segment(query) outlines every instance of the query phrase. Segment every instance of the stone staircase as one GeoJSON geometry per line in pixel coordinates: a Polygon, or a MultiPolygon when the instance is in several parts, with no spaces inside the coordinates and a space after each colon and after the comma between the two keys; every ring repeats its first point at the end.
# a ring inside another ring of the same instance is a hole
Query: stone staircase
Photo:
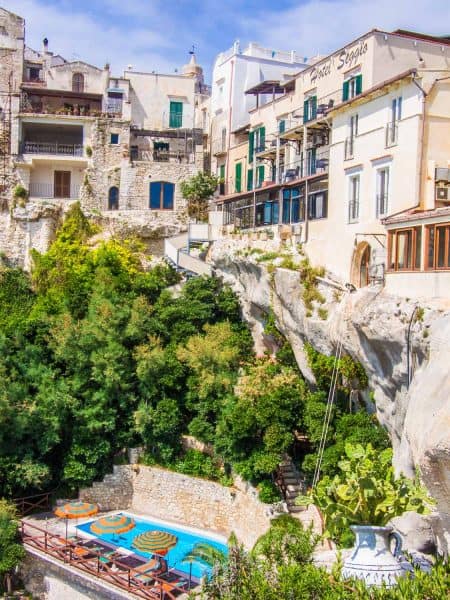
{"type": "Polygon", "coordinates": [[[298,495],[306,493],[306,489],[303,481],[296,467],[292,461],[291,458],[286,456],[280,464],[279,466],[277,478],[277,483],[284,497],[288,511],[291,514],[299,513],[305,511],[307,507],[301,506],[296,506],[295,501],[298,495]]]}

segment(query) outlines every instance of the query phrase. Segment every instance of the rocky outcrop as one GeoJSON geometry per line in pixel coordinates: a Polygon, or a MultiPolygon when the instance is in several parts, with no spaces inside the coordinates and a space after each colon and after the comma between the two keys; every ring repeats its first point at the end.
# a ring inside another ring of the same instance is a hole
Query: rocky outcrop
{"type": "Polygon", "coordinates": [[[319,280],[318,287],[325,300],[320,311],[306,309],[303,297],[303,288],[298,271],[271,267],[257,261],[258,254],[251,254],[243,241],[225,239],[215,243],[209,255],[217,274],[231,285],[240,297],[244,317],[250,323],[257,351],[265,350],[264,325],[269,311],[273,311],[279,329],[290,343],[303,374],[313,384],[314,379],[306,360],[303,343],[308,342],[321,352],[332,354],[341,338],[344,351],[363,364],[369,378],[370,392],[366,399],[369,405],[373,402],[379,419],[388,431],[393,444],[395,468],[412,477],[418,468],[425,484],[436,500],[435,531],[440,552],[447,553],[449,545],[450,481],[450,372],[449,367],[450,341],[450,302],[426,303],[387,295],[380,286],[366,288],[350,293],[329,278],[319,280]]]}

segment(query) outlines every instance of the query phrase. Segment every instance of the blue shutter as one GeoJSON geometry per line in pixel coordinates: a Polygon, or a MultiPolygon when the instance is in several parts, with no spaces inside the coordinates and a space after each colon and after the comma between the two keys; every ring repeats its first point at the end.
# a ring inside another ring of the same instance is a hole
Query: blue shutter
{"type": "Polygon", "coordinates": [[[273,203],[272,210],[272,223],[274,224],[278,224],[279,220],[279,203],[278,201],[274,201],[273,203]]]}
{"type": "Polygon", "coordinates": [[[173,210],[174,200],[174,187],[175,187],[173,183],[164,183],[163,186],[163,204],[162,208],[166,210],[173,210]]]}
{"type": "Polygon", "coordinates": [[[150,185],[150,194],[149,203],[150,209],[154,210],[158,210],[162,207],[160,206],[161,202],[161,182],[151,182],[150,185]]]}

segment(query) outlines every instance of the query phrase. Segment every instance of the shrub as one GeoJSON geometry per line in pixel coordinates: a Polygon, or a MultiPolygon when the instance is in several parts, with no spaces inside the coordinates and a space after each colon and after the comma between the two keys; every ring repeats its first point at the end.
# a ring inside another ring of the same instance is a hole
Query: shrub
{"type": "Polygon", "coordinates": [[[93,153],[92,147],[88,145],[85,149],[86,155],[89,158],[91,158],[93,153]]]}
{"type": "Polygon", "coordinates": [[[272,504],[280,501],[282,498],[280,491],[276,484],[269,480],[264,480],[259,483],[257,487],[258,491],[259,499],[262,503],[272,504]]]}
{"type": "Polygon", "coordinates": [[[279,256],[277,252],[269,252],[262,254],[256,258],[257,263],[271,261],[275,259],[279,256]]]}
{"type": "Polygon", "coordinates": [[[15,197],[13,198],[26,200],[28,197],[28,192],[25,187],[19,184],[17,185],[16,185],[13,191],[13,195],[15,197]]]}

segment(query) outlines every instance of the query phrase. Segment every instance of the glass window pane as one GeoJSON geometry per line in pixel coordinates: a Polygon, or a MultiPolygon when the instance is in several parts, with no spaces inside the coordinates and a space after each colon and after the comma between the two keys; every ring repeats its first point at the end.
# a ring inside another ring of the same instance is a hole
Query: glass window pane
{"type": "Polygon", "coordinates": [[[283,201],[283,212],[282,219],[283,223],[287,224],[290,223],[290,202],[288,198],[284,198],[283,201]]]}
{"type": "Polygon", "coordinates": [[[416,269],[420,269],[421,265],[421,261],[422,241],[422,228],[418,226],[415,230],[415,259],[414,268],[416,269]]]}
{"type": "Polygon", "coordinates": [[[300,221],[300,199],[297,197],[292,199],[292,210],[291,221],[292,223],[296,223],[300,221]]]}
{"type": "Polygon", "coordinates": [[[433,226],[428,228],[428,238],[427,261],[427,267],[431,269],[435,268],[434,267],[434,250],[435,230],[433,226]]]}
{"type": "Polygon", "coordinates": [[[403,231],[397,233],[397,263],[398,269],[407,269],[411,267],[411,231],[403,231]]]}
{"type": "Polygon", "coordinates": [[[272,223],[274,224],[278,224],[279,222],[279,205],[278,201],[276,201],[272,203],[272,223]]]}
{"type": "Polygon", "coordinates": [[[445,239],[446,227],[436,227],[437,239],[437,268],[443,268],[446,266],[445,261],[445,239]]]}

